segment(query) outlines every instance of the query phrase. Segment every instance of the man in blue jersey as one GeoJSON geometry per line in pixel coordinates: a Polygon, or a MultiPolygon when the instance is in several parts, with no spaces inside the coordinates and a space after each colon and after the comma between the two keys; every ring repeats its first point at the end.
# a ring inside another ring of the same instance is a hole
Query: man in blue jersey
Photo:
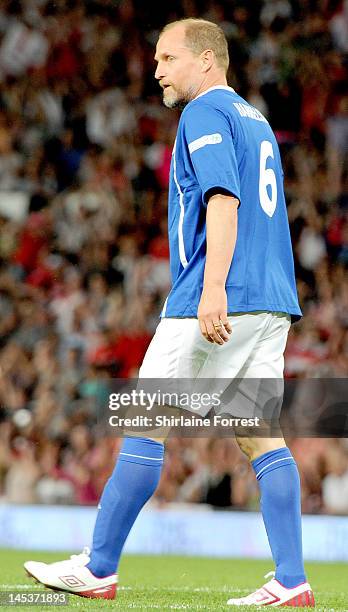
{"type": "MultiPolygon", "coordinates": [[[[282,379],[284,363],[283,355],[291,318],[295,319],[301,316],[297,298],[290,237],[283,188],[282,168],[277,143],[267,120],[227,85],[226,76],[229,60],[226,40],[221,29],[213,23],[197,19],[186,19],[166,26],[159,37],[155,58],[157,65],[155,76],[163,90],[163,102],[169,108],[184,107],[178,128],[171,164],[168,212],[172,289],[164,305],[160,322],[140,370],[139,378],[198,379],[282,379]]],[[[115,574],[124,542],[142,507],[155,491],[160,477],[164,448],[164,435],[154,432],[153,438],[150,434],[125,436],[117,464],[104,490],[94,531],[92,551],[55,564],[28,562],[24,565],[30,574],[46,585],[88,597],[115,597],[117,579],[115,574]]],[[[303,572],[300,505],[300,484],[297,466],[283,438],[242,437],[236,431],[236,438],[242,450],[250,459],[261,489],[261,509],[276,569],[274,578],[247,597],[228,600],[229,605],[257,605],[314,607],[314,596],[303,572]]]]}

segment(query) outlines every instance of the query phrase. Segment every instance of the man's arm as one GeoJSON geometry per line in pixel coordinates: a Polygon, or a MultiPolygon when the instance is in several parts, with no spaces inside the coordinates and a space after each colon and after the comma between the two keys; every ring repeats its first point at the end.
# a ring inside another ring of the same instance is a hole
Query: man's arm
{"type": "Polygon", "coordinates": [[[217,194],[209,198],[206,217],[206,237],[207,247],[203,289],[198,310],[198,318],[202,334],[207,340],[221,344],[228,341],[232,329],[227,319],[227,299],[225,287],[226,280],[233,256],[237,237],[237,209],[240,201],[232,196],[217,194]]]}

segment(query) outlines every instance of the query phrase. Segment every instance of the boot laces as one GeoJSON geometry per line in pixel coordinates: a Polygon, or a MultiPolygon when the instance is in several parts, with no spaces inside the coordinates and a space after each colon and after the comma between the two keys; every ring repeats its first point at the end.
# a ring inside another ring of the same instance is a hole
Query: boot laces
{"type": "Polygon", "coordinates": [[[85,564],[89,561],[90,551],[89,546],[85,546],[83,549],[82,553],[78,554],[74,554],[70,556],[70,558],[76,566],[80,566],[87,565],[85,564]]]}

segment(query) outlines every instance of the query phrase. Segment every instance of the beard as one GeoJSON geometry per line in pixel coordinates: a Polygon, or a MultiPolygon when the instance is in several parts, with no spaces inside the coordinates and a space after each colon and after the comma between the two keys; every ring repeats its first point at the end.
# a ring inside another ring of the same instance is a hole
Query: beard
{"type": "Polygon", "coordinates": [[[173,93],[166,96],[166,88],[163,92],[163,102],[166,107],[172,109],[177,108],[181,110],[194,98],[193,93],[191,89],[186,92],[179,90],[175,90],[172,86],[173,93]]]}

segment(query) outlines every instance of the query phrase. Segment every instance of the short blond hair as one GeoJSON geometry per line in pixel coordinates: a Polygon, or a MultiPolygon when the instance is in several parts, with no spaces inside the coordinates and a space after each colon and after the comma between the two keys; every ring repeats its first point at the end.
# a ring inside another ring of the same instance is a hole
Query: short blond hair
{"type": "Polygon", "coordinates": [[[204,51],[208,49],[212,50],[215,56],[217,65],[227,73],[229,62],[228,44],[224,33],[221,27],[214,23],[203,19],[195,18],[186,18],[169,23],[161,30],[160,36],[167,31],[177,25],[182,24],[185,26],[185,44],[195,54],[199,55],[204,51]]]}

